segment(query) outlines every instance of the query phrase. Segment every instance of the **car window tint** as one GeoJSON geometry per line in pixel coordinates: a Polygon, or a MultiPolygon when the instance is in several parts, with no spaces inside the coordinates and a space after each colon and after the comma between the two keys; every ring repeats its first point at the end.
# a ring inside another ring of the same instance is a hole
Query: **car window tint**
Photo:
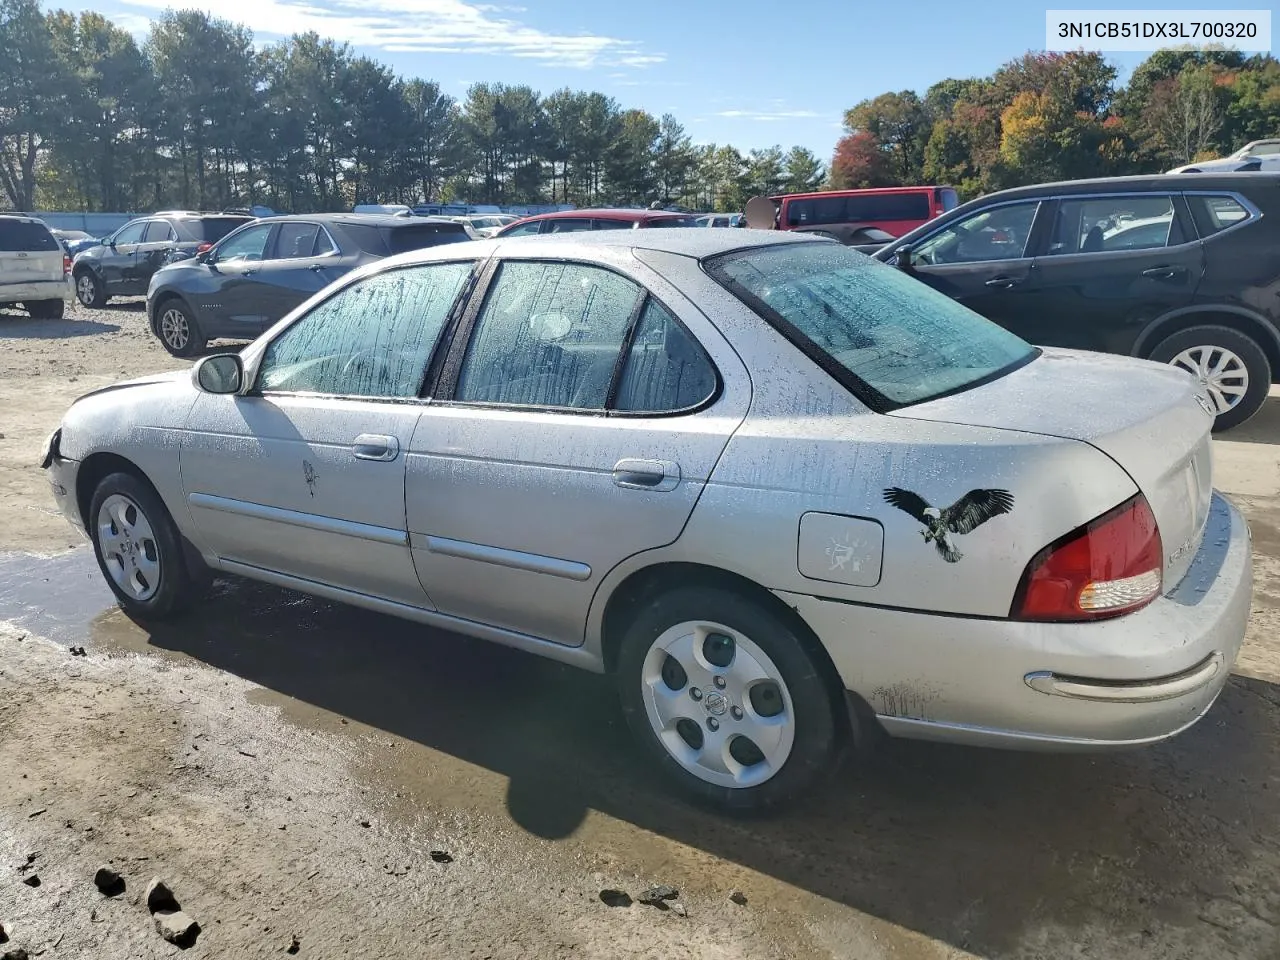
{"type": "Polygon", "coordinates": [[[556,233],[586,231],[592,229],[592,220],[583,218],[565,218],[561,219],[552,219],[548,221],[549,233],[556,233]]]}
{"type": "Polygon", "coordinates": [[[659,303],[650,299],[641,315],[621,376],[613,409],[636,412],[667,412],[695,407],[710,397],[716,388],[716,376],[710,360],[697,342],[659,303]]]}
{"type": "Polygon", "coordinates": [[[1249,210],[1231,196],[1206,196],[1188,195],[1187,199],[1200,236],[1206,237],[1247,220],[1250,216],[1249,210]]]}
{"type": "Polygon", "coordinates": [[[206,217],[198,219],[179,221],[192,238],[209,243],[215,243],[237,228],[252,221],[253,217],[226,216],[228,217],[206,217]]]}
{"type": "Polygon", "coordinates": [[[1017,259],[1023,257],[1039,201],[1009,204],[983,210],[950,224],[921,242],[914,248],[913,261],[924,264],[945,264],[1017,259]]]}
{"type": "Polygon", "coordinates": [[[259,261],[263,259],[268,238],[272,229],[271,224],[264,224],[247,228],[226,238],[217,248],[217,262],[238,261],[259,261]]]}
{"type": "Polygon", "coordinates": [[[291,326],[268,346],[262,362],[257,386],[264,391],[288,391],[364,397],[408,398],[418,395],[429,357],[473,265],[468,262],[423,265],[375,274],[346,288],[324,301],[291,326]]]}
{"type": "Polygon", "coordinates": [[[333,241],[326,230],[318,229],[313,252],[315,256],[323,256],[332,253],[337,252],[333,241]]]}
{"type": "Polygon", "coordinates": [[[1135,195],[1064,200],[1059,203],[1047,254],[1051,256],[1163,247],[1185,241],[1175,216],[1172,198],[1166,195],[1135,195]]]}
{"type": "Polygon", "coordinates": [[[280,259],[301,259],[314,257],[317,238],[322,232],[317,224],[302,222],[284,222],[279,224],[275,244],[275,258],[280,259]]]}
{"type": "Polygon", "coordinates": [[[148,243],[163,242],[176,239],[172,229],[168,223],[164,221],[152,221],[147,225],[144,242],[148,243]]]}
{"type": "Polygon", "coordinates": [[[456,392],[456,400],[597,410],[605,407],[614,368],[642,290],[635,283],[598,267],[567,263],[506,262],[501,266],[479,315],[476,329],[464,360],[456,392]]]}
{"type": "Polygon", "coordinates": [[[148,223],[144,221],[139,221],[127,225],[115,236],[114,241],[117,245],[124,244],[133,244],[142,242],[143,237],[148,223]]]}
{"type": "Polygon", "coordinates": [[[392,228],[388,232],[388,244],[390,251],[394,254],[451,243],[465,242],[471,239],[462,223],[453,222],[414,224],[392,228]]]}
{"type": "Polygon", "coordinates": [[[1033,347],[926,284],[840,244],[815,242],[757,248],[721,256],[710,263],[711,275],[837,377],[877,406],[894,407],[914,403],[984,381],[1035,358],[1033,347]]]}
{"type": "Polygon", "coordinates": [[[537,234],[541,231],[542,221],[535,221],[533,222],[519,225],[504,232],[503,236],[513,236],[537,234]]]}
{"type": "Polygon", "coordinates": [[[634,228],[636,224],[632,221],[611,219],[604,219],[596,218],[591,221],[593,230],[607,230],[630,229],[634,228]]]}
{"type": "Polygon", "coordinates": [[[40,222],[0,218],[0,252],[22,252],[53,251],[58,249],[59,244],[47,227],[40,222]]]}

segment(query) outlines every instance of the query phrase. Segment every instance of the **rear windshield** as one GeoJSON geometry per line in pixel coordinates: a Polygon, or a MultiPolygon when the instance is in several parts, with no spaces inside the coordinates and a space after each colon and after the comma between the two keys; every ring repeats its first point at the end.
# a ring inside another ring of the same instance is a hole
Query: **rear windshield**
{"type": "Polygon", "coordinates": [[[255,218],[239,216],[224,216],[176,221],[183,232],[189,235],[189,239],[210,243],[216,243],[233,230],[255,218]]]}
{"type": "Polygon", "coordinates": [[[1024,341],[921,282],[841,245],[813,242],[755,248],[723,255],[706,263],[711,276],[771,324],[874,409],[885,411],[949,394],[993,380],[1035,358],[1039,352],[1024,341]]]}
{"type": "Polygon", "coordinates": [[[468,241],[470,237],[462,223],[429,223],[415,224],[392,228],[388,232],[389,251],[394,254],[445,244],[468,241]]]}
{"type": "Polygon", "coordinates": [[[32,252],[55,251],[59,249],[58,243],[48,228],[40,222],[0,219],[0,252],[32,252]]]}
{"type": "Polygon", "coordinates": [[[840,195],[790,200],[787,205],[787,226],[792,227],[822,224],[850,223],[863,221],[884,222],[911,220],[923,221],[930,219],[930,203],[928,194],[923,192],[898,194],[840,195]]]}

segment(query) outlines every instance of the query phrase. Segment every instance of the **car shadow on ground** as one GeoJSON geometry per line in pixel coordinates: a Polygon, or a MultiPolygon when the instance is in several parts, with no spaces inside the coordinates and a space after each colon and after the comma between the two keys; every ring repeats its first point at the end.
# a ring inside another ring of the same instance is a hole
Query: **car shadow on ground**
{"type": "Polygon", "coordinates": [[[280,693],[497,772],[508,779],[507,813],[528,832],[550,840],[569,836],[592,809],[963,949],[994,958],[1022,956],[1045,935],[1057,943],[1092,929],[1101,956],[1134,955],[1150,938],[1192,928],[1221,947],[1220,955],[1243,955],[1280,913],[1280,787],[1274,750],[1280,725],[1280,687],[1235,676],[1207,718],[1170,744],[1104,755],[1024,754],[891,741],[840,769],[830,785],[784,816],[742,822],[689,807],[673,797],[642,763],[623,724],[611,681],[520,652],[266,586],[231,579],[218,582],[214,601],[181,622],[137,629],[116,611],[94,619],[89,635],[100,645],[180,652],[280,693]]]}
{"type": "Polygon", "coordinates": [[[0,310],[0,339],[59,339],[117,332],[121,329],[118,325],[90,320],[77,319],[74,315],[57,320],[33,319],[24,312],[8,312],[0,310]]]}
{"type": "Polygon", "coordinates": [[[1280,393],[1277,388],[1273,388],[1271,393],[1259,411],[1246,422],[1235,428],[1215,435],[1219,440],[1267,444],[1280,444],[1280,393]]]}

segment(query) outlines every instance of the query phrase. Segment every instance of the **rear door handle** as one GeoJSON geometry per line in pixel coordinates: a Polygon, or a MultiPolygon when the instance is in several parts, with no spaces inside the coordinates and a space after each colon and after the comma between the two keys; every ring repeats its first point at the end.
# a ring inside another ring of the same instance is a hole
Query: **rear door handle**
{"type": "Polygon", "coordinates": [[[1187,271],[1185,267],[1177,266],[1165,265],[1150,268],[1142,271],[1142,276],[1157,279],[1174,279],[1185,275],[1187,271]]]}
{"type": "Polygon", "coordinates": [[[308,267],[310,271],[318,273],[324,269],[324,265],[320,264],[313,264],[308,267]]]}
{"type": "Polygon", "coordinates": [[[1000,276],[985,281],[985,285],[989,287],[1006,289],[1016,286],[1020,281],[1019,279],[1005,276],[1000,276]]]}
{"type": "Polygon", "coordinates": [[[353,445],[353,453],[356,458],[366,460],[386,462],[395,460],[399,453],[400,447],[398,439],[392,436],[368,434],[362,434],[355,438],[353,445]]]}
{"type": "Polygon", "coordinates": [[[674,489],[682,478],[678,464],[668,461],[637,459],[622,459],[615,464],[613,470],[613,483],[622,488],[664,492],[674,489]]]}

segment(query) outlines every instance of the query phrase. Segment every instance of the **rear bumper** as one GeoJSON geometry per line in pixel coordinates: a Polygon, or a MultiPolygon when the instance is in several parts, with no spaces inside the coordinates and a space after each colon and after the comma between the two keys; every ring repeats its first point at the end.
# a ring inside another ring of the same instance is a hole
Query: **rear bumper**
{"type": "Polygon", "coordinates": [[[39,281],[24,283],[10,283],[0,284],[0,303],[9,303],[59,299],[67,301],[74,299],[74,289],[72,280],[68,277],[57,281],[39,281]]]}
{"type": "Polygon", "coordinates": [[[1084,749],[1152,743],[1177,734],[1204,716],[1225,683],[1244,637],[1252,595],[1252,558],[1248,523],[1227,500],[1215,493],[1200,549],[1181,583],[1141,611],[1113,620],[1084,624],[1041,624],[942,616],[858,606],[793,594],[780,594],[807,621],[824,644],[846,686],[870,704],[889,733],[897,736],[1026,749],[1084,749]]]}

